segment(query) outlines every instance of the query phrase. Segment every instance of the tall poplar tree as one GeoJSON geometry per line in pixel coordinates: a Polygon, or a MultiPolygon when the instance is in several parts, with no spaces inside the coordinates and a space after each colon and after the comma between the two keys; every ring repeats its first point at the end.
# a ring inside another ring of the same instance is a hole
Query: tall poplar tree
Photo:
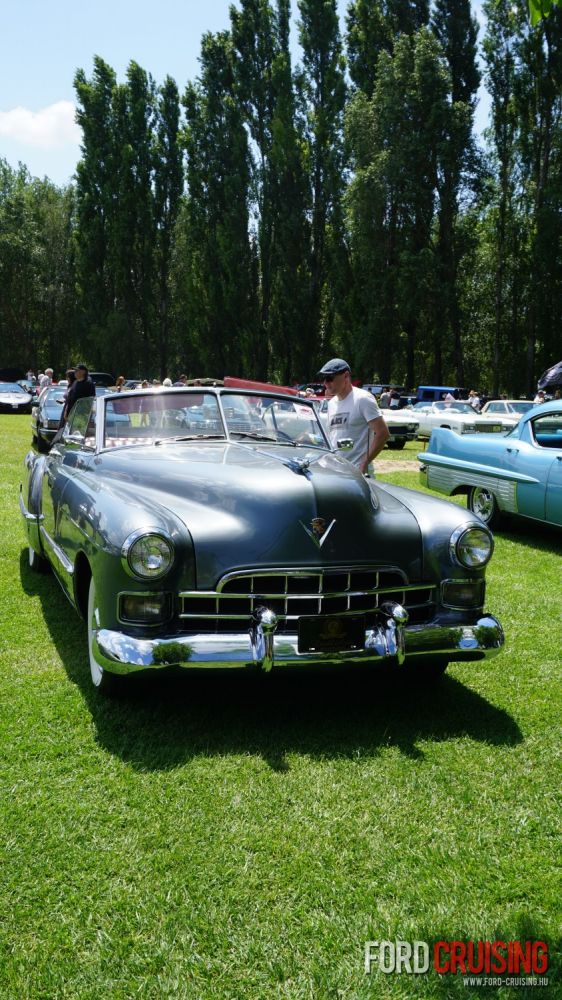
{"type": "Polygon", "coordinates": [[[171,364],[174,360],[180,345],[175,343],[172,305],[173,267],[176,227],[182,200],[184,184],[183,153],[180,142],[180,103],[177,85],[171,77],[167,77],[158,92],[155,145],[154,211],[156,236],[155,249],[156,267],[155,271],[156,285],[156,335],[161,378],[169,376],[171,364]]]}
{"type": "MultiPolygon", "coordinates": [[[[487,87],[490,98],[490,127],[487,134],[492,149],[494,182],[488,212],[493,230],[493,292],[494,314],[493,342],[490,357],[492,395],[497,395],[507,379],[506,362],[511,366],[514,356],[518,357],[518,368],[524,368],[524,356],[520,350],[523,345],[522,339],[516,335],[518,290],[516,286],[517,268],[517,227],[515,207],[516,180],[516,119],[514,93],[517,72],[516,57],[516,22],[512,0],[488,0],[484,6],[487,24],[483,45],[487,87]]],[[[485,238],[488,230],[482,229],[481,239],[485,238]]]]}
{"type": "Polygon", "coordinates": [[[442,148],[439,189],[439,233],[438,248],[441,265],[441,287],[435,310],[435,344],[434,377],[437,382],[442,381],[444,369],[452,367],[456,383],[464,386],[465,377],[459,303],[458,272],[463,249],[457,225],[462,198],[466,195],[476,171],[475,145],[473,131],[474,112],[480,77],[477,65],[477,22],[471,12],[470,0],[435,0],[432,22],[433,29],[443,49],[449,68],[451,113],[448,134],[442,148]]]}
{"type": "MultiPolygon", "coordinates": [[[[560,340],[560,303],[562,299],[562,256],[559,249],[562,244],[562,9],[553,7],[548,18],[541,21],[533,28],[526,28],[518,45],[519,69],[515,89],[515,105],[518,122],[517,148],[521,169],[521,196],[529,233],[528,262],[530,276],[526,330],[526,385],[529,392],[533,390],[537,372],[547,367],[558,357],[560,340]]],[[[525,8],[517,7],[518,16],[523,21],[525,8]]]]}
{"type": "Polygon", "coordinates": [[[187,163],[188,201],[184,218],[183,243],[187,257],[185,298],[186,310],[186,338],[189,342],[182,360],[184,370],[203,370],[218,377],[243,369],[249,375],[256,374],[253,346],[255,338],[253,262],[249,236],[249,205],[250,159],[243,115],[235,90],[232,42],[228,32],[203,35],[201,54],[201,74],[198,82],[188,85],[183,100],[186,115],[185,144],[187,163]]]}
{"type": "Polygon", "coordinates": [[[102,359],[97,353],[97,344],[104,336],[115,302],[115,284],[110,258],[110,246],[117,202],[118,161],[116,151],[114,121],[114,91],[116,84],[116,74],[102,58],[95,55],[92,79],[88,80],[82,68],[77,71],[74,82],[77,99],[77,121],[82,130],[82,156],[77,166],[77,262],[78,288],[82,314],[82,343],[85,357],[102,359]]]}
{"type": "Polygon", "coordinates": [[[332,344],[334,332],[334,314],[337,307],[334,291],[339,287],[345,253],[343,227],[342,199],[344,188],[343,115],[346,96],[344,73],[345,64],[340,34],[336,0],[298,0],[299,19],[298,30],[303,58],[302,93],[306,103],[306,134],[311,186],[310,321],[316,345],[316,358],[318,362],[332,344]]]}

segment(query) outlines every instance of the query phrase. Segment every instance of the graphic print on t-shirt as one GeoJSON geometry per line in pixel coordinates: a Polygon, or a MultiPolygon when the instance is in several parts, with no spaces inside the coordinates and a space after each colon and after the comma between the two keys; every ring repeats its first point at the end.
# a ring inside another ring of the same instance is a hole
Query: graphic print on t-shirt
{"type": "Polygon", "coordinates": [[[331,428],[346,426],[348,422],[349,414],[347,411],[342,413],[338,413],[333,416],[330,423],[331,428]]]}

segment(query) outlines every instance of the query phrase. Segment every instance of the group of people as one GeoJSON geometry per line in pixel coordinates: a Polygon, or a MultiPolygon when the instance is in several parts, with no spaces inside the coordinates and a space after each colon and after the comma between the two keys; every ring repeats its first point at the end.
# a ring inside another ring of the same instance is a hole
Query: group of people
{"type": "MultiPolygon", "coordinates": [[[[59,426],[64,426],[73,407],[77,400],[84,397],[95,396],[95,386],[89,375],[88,367],[84,363],[79,363],[73,367],[67,369],[65,374],[66,388],[62,413],[59,426]]],[[[53,384],[54,369],[48,366],[44,372],[39,372],[38,379],[40,391],[53,384]]],[[[30,369],[25,376],[30,380],[35,378],[34,372],[30,369]]]]}

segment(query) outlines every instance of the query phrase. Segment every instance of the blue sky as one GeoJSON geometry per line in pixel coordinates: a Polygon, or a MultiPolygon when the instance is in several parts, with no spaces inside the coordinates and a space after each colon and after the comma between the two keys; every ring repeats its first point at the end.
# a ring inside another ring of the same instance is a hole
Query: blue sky
{"type": "MultiPolygon", "coordinates": [[[[64,185],[70,180],[80,155],[80,132],[74,121],[74,74],[80,67],[91,77],[94,55],[99,55],[114,69],[119,80],[123,80],[129,61],[134,60],[160,84],[167,75],[173,77],[182,94],[188,81],[197,77],[201,36],[206,31],[214,32],[229,28],[229,0],[160,0],[156,3],[143,0],[93,0],[88,3],[72,0],[10,0],[4,5],[0,38],[0,156],[14,168],[22,161],[34,176],[48,176],[55,184],[64,185]]],[[[484,128],[487,104],[483,94],[477,120],[478,130],[484,128]]],[[[338,0],[343,33],[346,0],[338,0]]],[[[481,5],[479,1],[473,4],[477,13],[481,5]]]]}

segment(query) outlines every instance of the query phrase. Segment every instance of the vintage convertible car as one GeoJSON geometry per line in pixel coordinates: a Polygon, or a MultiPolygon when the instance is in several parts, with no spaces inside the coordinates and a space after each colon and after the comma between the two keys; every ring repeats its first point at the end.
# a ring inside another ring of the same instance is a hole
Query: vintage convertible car
{"type": "Polygon", "coordinates": [[[555,525],[562,525],[562,402],[558,400],[530,408],[508,435],[480,434],[461,438],[447,430],[433,431],[427,451],[417,456],[421,462],[421,481],[426,486],[449,495],[467,493],[469,510],[475,513],[490,527],[497,528],[503,514],[514,514],[555,525]]]}
{"type": "Polygon", "coordinates": [[[19,502],[28,532],[30,567],[38,570],[50,564],[70,601],[86,619],[91,676],[95,687],[108,689],[119,674],[174,665],[189,668],[239,668],[268,672],[283,667],[389,664],[429,679],[441,674],[450,660],[482,660],[497,653],[504,643],[501,624],[485,610],[485,569],[493,550],[493,536],[480,520],[452,504],[418,492],[365,479],[345,458],[345,441],[340,454],[330,448],[312,402],[278,393],[230,389],[226,387],[129,392],[79,400],[47,456],[29,452],[19,502]]]}
{"type": "Polygon", "coordinates": [[[479,414],[466,402],[457,400],[449,401],[432,402],[420,402],[411,407],[404,408],[403,413],[410,413],[419,419],[419,424],[417,434],[418,438],[429,438],[433,430],[440,427],[448,428],[459,434],[471,434],[475,432],[500,432],[509,430],[512,425],[502,420],[501,416],[483,416],[479,414]]]}

